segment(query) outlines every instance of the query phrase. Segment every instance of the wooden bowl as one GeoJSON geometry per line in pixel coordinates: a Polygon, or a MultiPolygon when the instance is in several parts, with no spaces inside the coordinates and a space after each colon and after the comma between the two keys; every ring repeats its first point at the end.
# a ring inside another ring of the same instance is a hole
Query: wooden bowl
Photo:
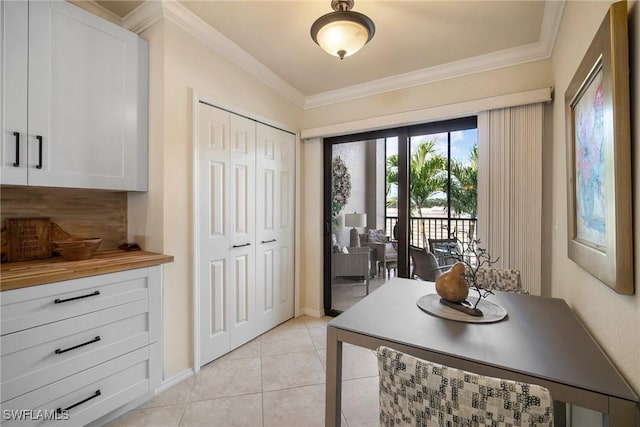
{"type": "Polygon", "coordinates": [[[58,253],[66,260],[72,261],[73,260],[82,260],[89,259],[102,242],[102,238],[73,238],[66,240],[61,240],[52,242],[53,251],[58,253]]]}

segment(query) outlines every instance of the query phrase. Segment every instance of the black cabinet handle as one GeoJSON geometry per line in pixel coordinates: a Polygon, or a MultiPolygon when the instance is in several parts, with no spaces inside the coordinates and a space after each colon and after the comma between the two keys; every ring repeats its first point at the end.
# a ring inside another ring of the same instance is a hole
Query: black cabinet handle
{"type": "Polygon", "coordinates": [[[54,351],[55,354],[60,354],[88,345],[93,343],[98,342],[101,340],[100,336],[96,336],[95,338],[91,340],[84,343],[73,346],[65,349],[61,349],[59,348],[54,351]]]}
{"type": "Polygon", "coordinates": [[[15,157],[15,161],[13,164],[14,167],[19,167],[20,165],[20,133],[18,132],[12,132],[15,137],[15,150],[16,152],[15,157]]]}
{"type": "Polygon", "coordinates": [[[38,169],[42,169],[43,151],[43,137],[40,135],[36,135],[36,139],[38,140],[39,148],[38,147],[39,155],[39,160],[38,165],[36,165],[37,170],[38,169]]]}
{"type": "Polygon", "coordinates": [[[60,413],[69,411],[70,410],[97,397],[101,395],[101,391],[98,389],[93,395],[68,407],[64,409],[60,408],[56,408],[56,413],[60,414],[60,413]]]}
{"type": "Polygon", "coordinates": [[[249,246],[252,244],[250,243],[246,243],[244,244],[238,245],[234,245],[231,247],[236,248],[237,248],[249,246]]]}
{"type": "Polygon", "coordinates": [[[264,239],[261,243],[263,244],[275,242],[278,240],[276,239],[270,239],[272,240],[264,241],[264,239]]]}
{"type": "Polygon", "coordinates": [[[100,291],[96,291],[90,294],[79,296],[66,299],[58,299],[54,300],[54,303],[57,304],[71,301],[89,297],[94,296],[100,295],[100,291]]]}

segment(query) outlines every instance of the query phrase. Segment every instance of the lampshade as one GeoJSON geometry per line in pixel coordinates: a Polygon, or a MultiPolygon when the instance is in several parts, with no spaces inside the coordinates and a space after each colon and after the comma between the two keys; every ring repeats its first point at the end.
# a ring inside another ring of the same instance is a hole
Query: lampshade
{"type": "Polygon", "coordinates": [[[366,225],[367,220],[366,215],[365,213],[353,213],[351,214],[345,214],[345,226],[348,227],[365,227],[366,225]]]}
{"type": "Polygon", "coordinates": [[[354,4],[353,0],[332,0],[331,5],[334,11],[319,18],[315,21],[311,28],[311,36],[313,40],[329,54],[340,57],[342,59],[355,53],[361,49],[373,36],[375,32],[375,26],[371,19],[361,13],[350,11],[354,4]]]}

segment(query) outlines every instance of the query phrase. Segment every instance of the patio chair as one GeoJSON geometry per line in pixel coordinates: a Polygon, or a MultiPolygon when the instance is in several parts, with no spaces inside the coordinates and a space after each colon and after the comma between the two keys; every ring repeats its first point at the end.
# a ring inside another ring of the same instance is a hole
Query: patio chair
{"type": "Polygon", "coordinates": [[[553,426],[553,401],[549,390],[538,385],[485,376],[427,361],[382,346],[377,349],[379,374],[380,426],[395,426],[496,425],[553,426]]]}
{"type": "Polygon", "coordinates": [[[458,245],[458,241],[455,239],[432,239],[428,239],[429,251],[434,254],[439,266],[454,264],[458,259],[453,255],[461,253],[458,245]]]}
{"type": "Polygon", "coordinates": [[[443,266],[439,266],[435,256],[424,248],[414,246],[410,246],[409,250],[412,261],[412,270],[410,278],[418,277],[422,280],[435,282],[435,281],[442,273],[442,271],[450,267],[449,265],[443,266]]]}

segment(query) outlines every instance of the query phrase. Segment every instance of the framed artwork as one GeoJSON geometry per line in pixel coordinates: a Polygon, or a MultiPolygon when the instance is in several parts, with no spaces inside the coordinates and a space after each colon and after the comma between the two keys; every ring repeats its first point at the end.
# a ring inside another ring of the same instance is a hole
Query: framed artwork
{"type": "Polygon", "coordinates": [[[567,89],[565,94],[567,141],[568,222],[568,256],[575,262],[618,293],[629,295],[634,294],[633,257],[631,148],[630,139],[629,78],[627,1],[612,4],[567,89]]]}

